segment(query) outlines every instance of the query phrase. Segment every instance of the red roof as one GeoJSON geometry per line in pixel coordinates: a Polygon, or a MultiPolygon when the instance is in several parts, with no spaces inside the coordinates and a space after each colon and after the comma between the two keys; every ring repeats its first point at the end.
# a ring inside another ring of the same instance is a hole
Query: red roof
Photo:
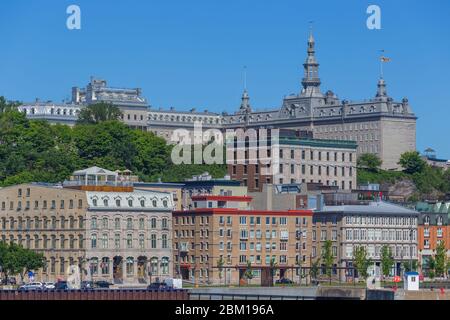
{"type": "Polygon", "coordinates": [[[252,198],[253,197],[247,196],[231,196],[211,195],[195,195],[197,196],[193,196],[190,198],[194,201],[205,201],[209,200],[216,201],[237,202],[251,202],[252,198]]]}
{"type": "Polygon", "coordinates": [[[229,215],[263,215],[286,216],[313,216],[313,210],[297,210],[277,211],[255,210],[245,210],[234,208],[196,208],[198,209],[183,211],[174,211],[172,215],[177,216],[196,214],[207,214],[216,215],[220,214],[229,215]]]}

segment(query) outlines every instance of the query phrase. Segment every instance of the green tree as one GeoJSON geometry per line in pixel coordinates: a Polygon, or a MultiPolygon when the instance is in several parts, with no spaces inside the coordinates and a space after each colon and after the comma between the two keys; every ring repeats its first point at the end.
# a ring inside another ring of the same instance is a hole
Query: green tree
{"type": "Polygon", "coordinates": [[[244,276],[247,280],[251,280],[253,278],[253,274],[252,269],[251,261],[247,261],[247,266],[246,270],[244,274],[244,276]]]}
{"type": "Polygon", "coordinates": [[[417,260],[414,260],[410,261],[406,261],[402,263],[404,271],[406,272],[417,271],[419,266],[417,260]]]}
{"type": "Polygon", "coordinates": [[[424,170],[426,166],[426,162],[421,158],[420,154],[416,151],[410,151],[402,154],[398,163],[400,165],[404,168],[404,172],[408,173],[409,174],[419,173],[423,171],[424,170]]]}
{"type": "Polygon", "coordinates": [[[223,267],[225,262],[222,256],[217,260],[217,266],[219,273],[219,278],[221,281],[223,272],[223,267]]]}
{"type": "Polygon", "coordinates": [[[370,260],[367,256],[367,250],[364,246],[359,246],[355,248],[354,255],[354,265],[360,276],[365,280],[368,276],[368,268],[371,263],[371,258],[370,260]]]}
{"type": "Polygon", "coordinates": [[[103,102],[98,102],[100,103],[93,104],[81,109],[78,116],[78,123],[83,124],[93,124],[102,122],[106,121],[117,120],[121,119],[122,113],[118,107],[111,104],[103,102]]]}
{"type": "Polygon", "coordinates": [[[441,277],[445,276],[447,263],[446,253],[446,249],[444,241],[441,241],[437,247],[436,246],[435,263],[435,268],[436,276],[441,277]]]}
{"type": "Polygon", "coordinates": [[[6,100],[4,96],[0,96],[0,113],[12,111],[12,110],[16,110],[17,106],[21,103],[15,102],[11,102],[6,100]]]}
{"type": "Polygon", "coordinates": [[[319,259],[315,259],[317,260],[313,262],[310,269],[310,276],[312,280],[317,280],[318,275],[319,271],[320,261],[319,259]]]}
{"type": "Polygon", "coordinates": [[[322,249],[322,262],[326,269],[326,272],[327,276],[331,277],[333,262],[334,262],[334,258],[332,252],[332,244],[331,240],[326,240],[322,249]]]}
{"type": "Polygon", "coordinates": [[[275,275],[277,266],[278,265],[276,261],[275,262],[275,258],[272,258],[270,261],[270,272],[272,279],[272,286],[273,284],[273,279],[275,275]]]}
{"type": "Polygon", "coordinates": [[[428,260],[427,266],[428,274],[428,275],[432,281],[435,278],[436,274],[436,262],[435,260],[431,255],[428,260]]]}
{"type": "Polygon", "coordinates": [[[390,247],[386,245],[383,245],[381,249],[381,255],[380,260],[381,258],[381,263],[382,273],[384,277],[388,277],[390,274],[391,269],[394,263],[394,260],[392,252],[390,247]]]}
{"type": "Polygon", "coordinates": [[[381,166],[382,162],[382,161],[376,154],[366,153],[365,154],[361,154],[358,158],[357,163],[358,168],[365,169],[372,172],[377,172],[381,166]]]}

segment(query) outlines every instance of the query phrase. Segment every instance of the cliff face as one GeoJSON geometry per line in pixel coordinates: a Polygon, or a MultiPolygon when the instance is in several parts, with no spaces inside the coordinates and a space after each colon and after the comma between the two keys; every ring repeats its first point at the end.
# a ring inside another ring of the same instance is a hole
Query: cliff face
{"type": "Polygon", "coordinates": [[[420,192],[413,181],[407,178],[403,178],[394,182],[385,182],[381,183],[381,189],[385,191],[391,200],[402,201],[404,202],[410,200],[415,199],[412,201],[425,200],[436,200],[443,199],[446,194],[432,187],[430,192],[420,192]]]}
{"type": "Polygon", "coordinates": [[[417,192],[417,189],[415,185],[412,180],[406,179],[402,179],[392,183],[390,182],[386,182],[381,185],[382,190],[387,190],[389,196],[395,199],[403,199],[407,200],[409,198],[416,192],[417,192]]]}

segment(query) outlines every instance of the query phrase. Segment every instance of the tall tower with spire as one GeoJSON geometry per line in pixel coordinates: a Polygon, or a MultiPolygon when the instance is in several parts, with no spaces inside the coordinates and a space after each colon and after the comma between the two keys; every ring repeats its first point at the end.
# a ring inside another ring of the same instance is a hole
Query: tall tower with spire
{"type": "Polygon", "coordinates": [[[312,97],[322,97],[322,93],[320,91],[320,86],[321,82],[319,76],[319,64],[315,56],[315,42],[311,26],[310,33],[308,38],[307,47],[307,57],[305,63],[303,64],[304,68],[304,76],[302,80],[302,84],[303,88],[301,92],[301,96],[312,97]]]}

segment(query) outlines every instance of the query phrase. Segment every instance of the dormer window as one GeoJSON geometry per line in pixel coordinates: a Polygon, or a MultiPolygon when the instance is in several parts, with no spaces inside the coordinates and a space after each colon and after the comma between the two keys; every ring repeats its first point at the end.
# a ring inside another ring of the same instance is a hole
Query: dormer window
{"type": "Polygon", "coordinates": [[[133,207],[133,200],[131,199],[128,200],[128,205],[129,207],[133,207]]]}
{"type": "Polygon", "coordinates": [[[441,226],[443,223],[443,217],[442,216],[438,216],[437,219],[437,225],[441,226]]]}
{"type": "Polygon", "coordinates": [[[103,202],[104,206],[107,207],[108,207],[109,203],[108,199],[104,199],[103,202]]]}
{"type": "Polygon", "coordinates": [[[164,207],[168,207],[168,201],[167,200],[163,200],[163,205],[164,207]]]}
{"type": "Polygon", "coordinates": [[[425,216],[424,220],[424,224],[427,225],[431,224],[430,223],[430,217],[429,216],[425,216]]]}
{"type": "Polygon", "coordinates": [[[157,207],[157,201],[156,200],[152,200],[152,205],[153,207],[157,207]]]}
{"type": "Polygon", "coordinates": [[[140,200],[140,203],[141,207],[145,207],[145,200],[140,200]]]}
{"type": "Polygon", "coordinates": [[[97,204],[97,199],[92,199],[93,206],[95,206],[96,208],[97,204]]]}
{"type": "Polygon", "coordinates": [[[121,206],[121,202],[120,199],[116,199],[116,206],[119,207],[121,206]]]}

